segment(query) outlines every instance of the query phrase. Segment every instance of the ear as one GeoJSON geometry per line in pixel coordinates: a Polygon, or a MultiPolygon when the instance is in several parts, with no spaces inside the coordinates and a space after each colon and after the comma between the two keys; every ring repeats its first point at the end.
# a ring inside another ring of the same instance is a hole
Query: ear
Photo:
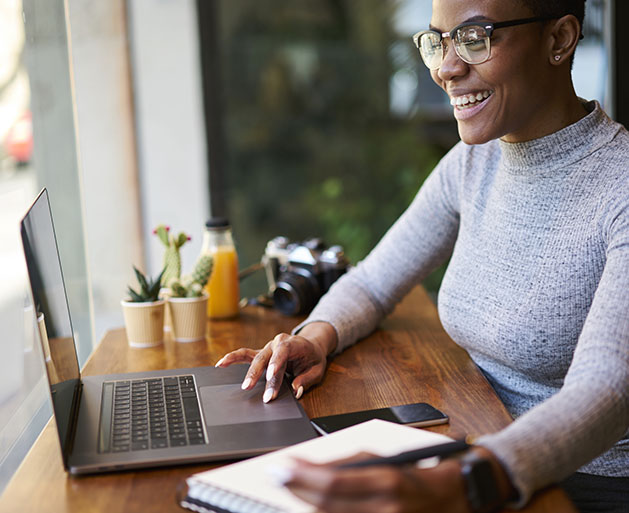
{"type": "Polygon", "coordinates": [[[557,66],[569,61],[575,50],[581,35],[581,28],[577,18],[573,15],[566,15],[550,24],[551,28],[549,42],[548,57],[551,64],[557,66]]]}

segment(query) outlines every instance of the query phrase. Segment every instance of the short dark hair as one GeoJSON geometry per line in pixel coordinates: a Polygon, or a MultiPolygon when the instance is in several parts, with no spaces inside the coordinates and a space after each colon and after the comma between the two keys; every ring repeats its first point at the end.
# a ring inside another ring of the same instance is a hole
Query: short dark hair
{"type": "MultiPolygon", "coordinates": [[[[535,16],[546,17],[561,17],[570,14],[576,16],[581,28],[581,33],[583,32],[583,28],[585,13],[585,6],[586,0],[517,0],[522,4],[526,6],[532,11],[535,16]]],[[[570,66],[572,67],[574,60],[574,53],[570,60],[570,66]]]]}
{"type": "Polygon", "coordinates": [[[582,27],[584,21],[586,0],[518,0],[523,4],[530,8],[535,16],[554,17],[559,17],[570,14],[574,15],[577,19],[582,27]]]}

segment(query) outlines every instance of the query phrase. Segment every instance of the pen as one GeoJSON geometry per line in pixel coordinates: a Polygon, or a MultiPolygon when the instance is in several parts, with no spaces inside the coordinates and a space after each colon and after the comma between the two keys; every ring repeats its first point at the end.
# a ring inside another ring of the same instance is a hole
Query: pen
{"type": "Polygon", "coordinates": [[[468,449],[471,445],[464,440],[458,440],[437,445],[403,452],[396,455],[385,457],[376,457],[354,462],[345,463],[338,466],[339,469],[359,468],[378,465],[403,465],[434,457],[444,457],[468,449]]]}

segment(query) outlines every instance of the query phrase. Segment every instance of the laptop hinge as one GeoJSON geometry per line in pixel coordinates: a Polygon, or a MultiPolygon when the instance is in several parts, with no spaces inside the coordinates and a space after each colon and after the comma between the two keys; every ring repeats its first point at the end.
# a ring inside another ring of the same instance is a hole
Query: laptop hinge
{"type": "Polygon", "coordinates": [[[73,445],[76,437],[76,433],[78,426],[79,411],[83,387],[82,381],[79,379],[75,388],[71,409],[71,425],[68,430],[66,444],[65,443],[66,450],[63,455],[65,468],[68,468],[68,463],[69,457],[73,450],[73,445]]]}

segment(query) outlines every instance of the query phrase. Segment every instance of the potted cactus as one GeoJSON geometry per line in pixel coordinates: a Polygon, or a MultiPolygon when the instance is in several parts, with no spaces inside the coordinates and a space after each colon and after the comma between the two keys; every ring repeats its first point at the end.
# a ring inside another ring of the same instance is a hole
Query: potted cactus
{"type": "MultiPolygon", "coordinates": [[[[170,290],[164,285],[175,279],[179,280],[181,277],[181,257],[180,250],[182,246],[192,239],[184,232],[180,232],[176,235],[170,232],[170,227],[164,224],[160,224],[153,230],[153,234],[156,235],[165,247],[163,258],[164,274],[162,278],[162,288],[160,291],[160,298],[167,300],[170,294],[170,290]]],[[[165,308],[164,331],[171,331],[172,322],[170,316],[170,308],[165,308]]]]}
{"type": "Polygon", "coordinates": [[[190,236],[183,232],[176,235],[170,233],[170,227],[162,224],[156,227],[153,232],[165,246],[163,261],[164,269],[162,280],[163,284],[167,284],[174,278],[179,279],[181,276],[181,260],[180,249],[185,243],[191,240],[190,236]]]}
{"type": "Polygon", "coordinates": [[[150,347],[162,344],[164,336],[163,332],[164,322],[164,311],[165,301],[159,297],[164,270],[153,280],[148,278],[134,266],[134,271],[140,288],[137,290],[128,286],[128,298],[121,301],[129,345],[133,347],[150,347]]]}
{"type": "Polygon", "coordinates": [[[208,294],[204,290],[212,271],[213,261],[211,255],[200,255],[191,274],[179,278],[171,278],[167,285],[169,290],[167,303],[172,325],[173,340],[180,342],[190,342],[205,339],[207,320],[207,308],[208,294]]]}

